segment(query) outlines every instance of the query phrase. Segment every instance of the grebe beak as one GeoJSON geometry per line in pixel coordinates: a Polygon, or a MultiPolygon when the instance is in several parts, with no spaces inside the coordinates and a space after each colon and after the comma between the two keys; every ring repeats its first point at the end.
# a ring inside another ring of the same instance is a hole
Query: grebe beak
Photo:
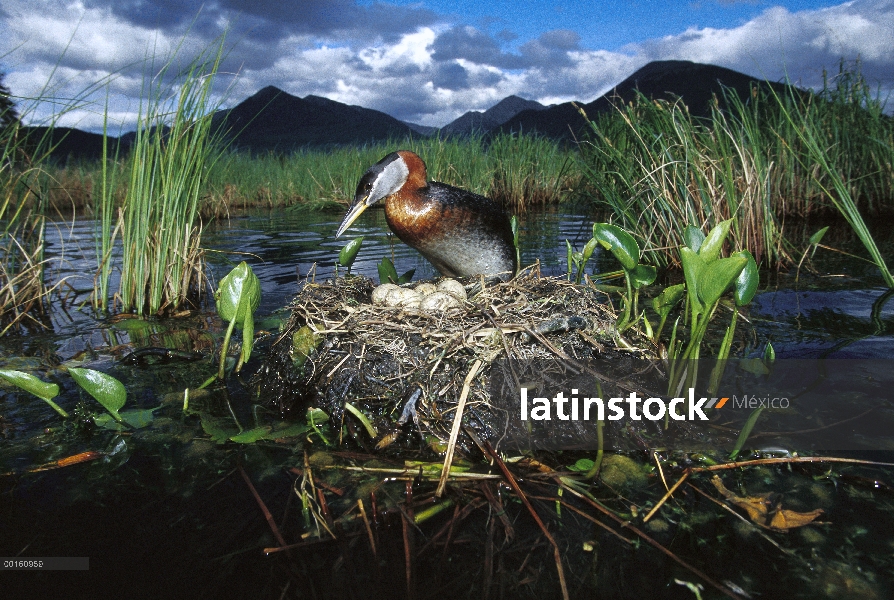
{"type": "Polygon", "coordinates": [[[359,216],[366,210],[368,206],[365,201],[365,198],[355,198],[355,201],[344,218],[336,233],[335,237],[337,238],[348,229],[359,216]]]}

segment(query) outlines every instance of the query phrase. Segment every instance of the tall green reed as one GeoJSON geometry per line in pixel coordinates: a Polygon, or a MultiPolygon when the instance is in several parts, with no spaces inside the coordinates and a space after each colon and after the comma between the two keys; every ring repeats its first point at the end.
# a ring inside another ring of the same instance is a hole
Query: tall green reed
{"type": "Polygon", "coordinates": [[[144,87],[137,129],[129,157],[130,177],[126,198],[121,213],[122,258],[120,297],[124,311],[132,309],[141,314],[154,314],[181,306],[204,289],[204,268],[199,211],[207,170],[222,152],[212,125],[213,103],[211,95],[213,83],[224,53],[224,42],[221,37],[216,46],[202,52],[178,77],[176,88],[168,80],[175,67],[176,52],[144,87]]]}
{"type": "Polygon", "coordinates": [[[737,221],[729,237],[734,250],[749,249],[759,262],[782,263],[791,260],[783,229],[785,216],[802,216],[836,207],[836,200],[847,195],[853,201],[846,217],[853,226],[860,210],[893,209],[894,189],[894,121],[883,114],[883,103],[871,95],[857,67],[849,71],[844,65],[819,94],[755,84],[749,97],[743,98],[730,91],[716,100],[707,118],[693,117],[682,102],[652,101],[640,96],[635,101],[590,121],[592,135],[582,147],[582,168],[595,202],[612,210],[619,224],[636,233],[644,242],[644,251],[656,253],[654,261],[660,264],[677,263],[673,250],[681,245],[679,223],[696,223],[708,228],[732,217],[737,221]]]}

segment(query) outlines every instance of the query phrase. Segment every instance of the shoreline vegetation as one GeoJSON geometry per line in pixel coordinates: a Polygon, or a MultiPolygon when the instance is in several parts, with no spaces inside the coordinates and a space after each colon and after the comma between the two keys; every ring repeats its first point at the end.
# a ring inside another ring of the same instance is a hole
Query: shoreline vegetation
{"type": "Polygon", "coordinates": [[[475,135],[463,138],[422,137],[356,146],[254,155],[226,149],[220,132],[211,127],[209,91],[223,50],[221,45],[199,57],[174,86],[147,82],[147,99],[135,145],[121,156],[106,147],[106,160],[61,162],[51,157],[46,129],[40,141],[21,137],[17,120],[0,133],[3,236],[0,309],[5,327],[43,304],[50,289],[43,279],[43,226],[54,213],[97,218],[98,275],[94,306],[107,311],[113,290],[107,288],[115,239],[149,239],[168,251],[163,270],[184,259],[182,285],[168,292],[160,289],[170,282],[122,265],[122,309],[152,315],[194,302],[201,296],[201,224],[235,212],[257,208],[300,210],[341,209],[350,201],[360,173],[398,146],[412,150],[425,158],[431,178],[493,197],[516,215],[537,207],[574,203],[575,208],[608,215],[608,219],[631,232],[656,267],[679,267],[676,250],[685,224],[707,229],[730,218],[729,252],[749,250],[763,267],[793,264],[803,252],[786,239],[786,223],[821,214],[841,214],[858,235],[889,286],[894,282],[862,219],[894,209],[894,119],[885,114],[885,100],[873,92],[858,69],[843,66],[818,94],[755,84],[750,97],[716,98],[709,117],[693,116],[682,101],[651,100],[643,96],[592,118],[583,138],[571,145],[528,134],[475,135]],[[159,218],[157,231],[137,231],[135,215],[145,213],[160,200],[188,207],[178,213],[176,224],[159,218]],[[147,166],[150,154],[163,162],[147,166]],[[163,239],[168,231],[178,239],[163,239]]]}

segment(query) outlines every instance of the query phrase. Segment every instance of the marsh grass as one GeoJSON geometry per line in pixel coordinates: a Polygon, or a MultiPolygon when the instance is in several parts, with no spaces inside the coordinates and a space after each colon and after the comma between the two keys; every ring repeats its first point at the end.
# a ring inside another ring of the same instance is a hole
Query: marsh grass
{"type": "Polygon", "coordinates": [[[545,139],[528,136],[499,135],[490,141],[480,136],[468,138],[419,138],[384,142],[355,147],[339,147],[326,150],[310,149],[287,154],[270,153],[257,156],[234,152],[225,154],[210,172],[207,192],[208,214],[220,214],[228,209],[273,208],[303,205],[308,208],[346,205],[352,200],[359,178],[367,169],[389,153],[399,149],[406,149],[418,153],[427,164],[429,179],[451,184],[494,198],[515,212],[524,212],[528,207],[557,202],[567,196],[576,183],[574,152],[545,139]]]}
{"type": "MultiPolygon", "coordinates": [[[[212,133],[212,88],[223,53],[223,38],[217,46],[203,52],[176,79],[176,87],[170,83],[170,76],[174,75],[176,52],[151,80],[146,81],[135,140],[128,158],[129,177],[125,201],[120,211],[119,223],[122,246],[120,299],[123,310],[134,310],[140,314],[159,314],[165,310],[173,310],[196,298],[205,288],[204,254],[201,245],[200,203],[205,186],[206,173],[220,154],[220,146],[212,133]]],[[[108,261],[116,230],[110,230],[113,196],[110,173],[104,171],[101,216],[102,243],[98,294],[102,295],[108,280],[108,261]]],[[[104,170],[109,162],[105,159],[102,163],[104,170]]]]}
{"type": "Polygon", "coordinates": [[[658,264],[677,263],[674,250],[682,244],[682,229],[689,223],[706,230],[727,219],[737,218],[729,237],[733,251],[747,249],[766,264],[783,264],[792,258],[784,234],[785,217],[799,217],[849,206],[850,215],[841,211],[852,225],[859,213],[894,208],[894,124],[883,112],[884,102],[873,96],[858,69],[850,71],[843,67],[819,94],[755,86],[746,100],[728,93],[723,110],[717,100],[709,118],[693,117],[682,102],[652,101],[642,97],[590,122],[591,137],[582,147],[582,169],[596,202],[611,209],[618,224],[636,233],[658,264]]]}

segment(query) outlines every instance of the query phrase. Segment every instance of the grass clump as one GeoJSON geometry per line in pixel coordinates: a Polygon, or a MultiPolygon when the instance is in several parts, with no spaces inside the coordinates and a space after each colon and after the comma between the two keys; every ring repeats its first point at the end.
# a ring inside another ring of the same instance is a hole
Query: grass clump
{"type": "MultiPolygon", "coordinates": [[[[130,176],[121,215],[122,256],[120,297],[123,310],[133,309],[140,314],[158,314],[165,309],[180,307],[204,289],[204,268],[199,211],[205,185],[206,171],[215,161],[221,149],[212,133],[212,87],[223,53],[223,38],[216,47],[203,53],[189,65],[175,90],[170,87],[168,76],[175,64],[172,58],[148,84],[134,142],[128,159],[130,176]]],[[[103,214],[107,215],[113,194],[103,194],[103,214]]]]}
{"type": "Polygon", "coordinates": [[[730,239],[732,250],[751,250],[758,262],[783,263],[791,259],[784,235],[784,218],[840,209],[853,226],[855,214],[893,208],[894,122],[883,113],[884,103],[872,95],[858,68],[848,70],[843,64],[839,73],[819,94],[755,84],[748,99],[729,92],[722,103],[717,98],[708,118],[694,117],[681,101],[649,100],[643,96],[591,122],[591,137],[582,147],[582,168],[597,204],[608,207],[616,216],[618,225],[633,231],[644,241],[644,251],[657,251],[655,261],[662,265],[679,262],[672,250],[683,245],[680,223],[697,224],[707,229],[735,217],[730,239]]]}

